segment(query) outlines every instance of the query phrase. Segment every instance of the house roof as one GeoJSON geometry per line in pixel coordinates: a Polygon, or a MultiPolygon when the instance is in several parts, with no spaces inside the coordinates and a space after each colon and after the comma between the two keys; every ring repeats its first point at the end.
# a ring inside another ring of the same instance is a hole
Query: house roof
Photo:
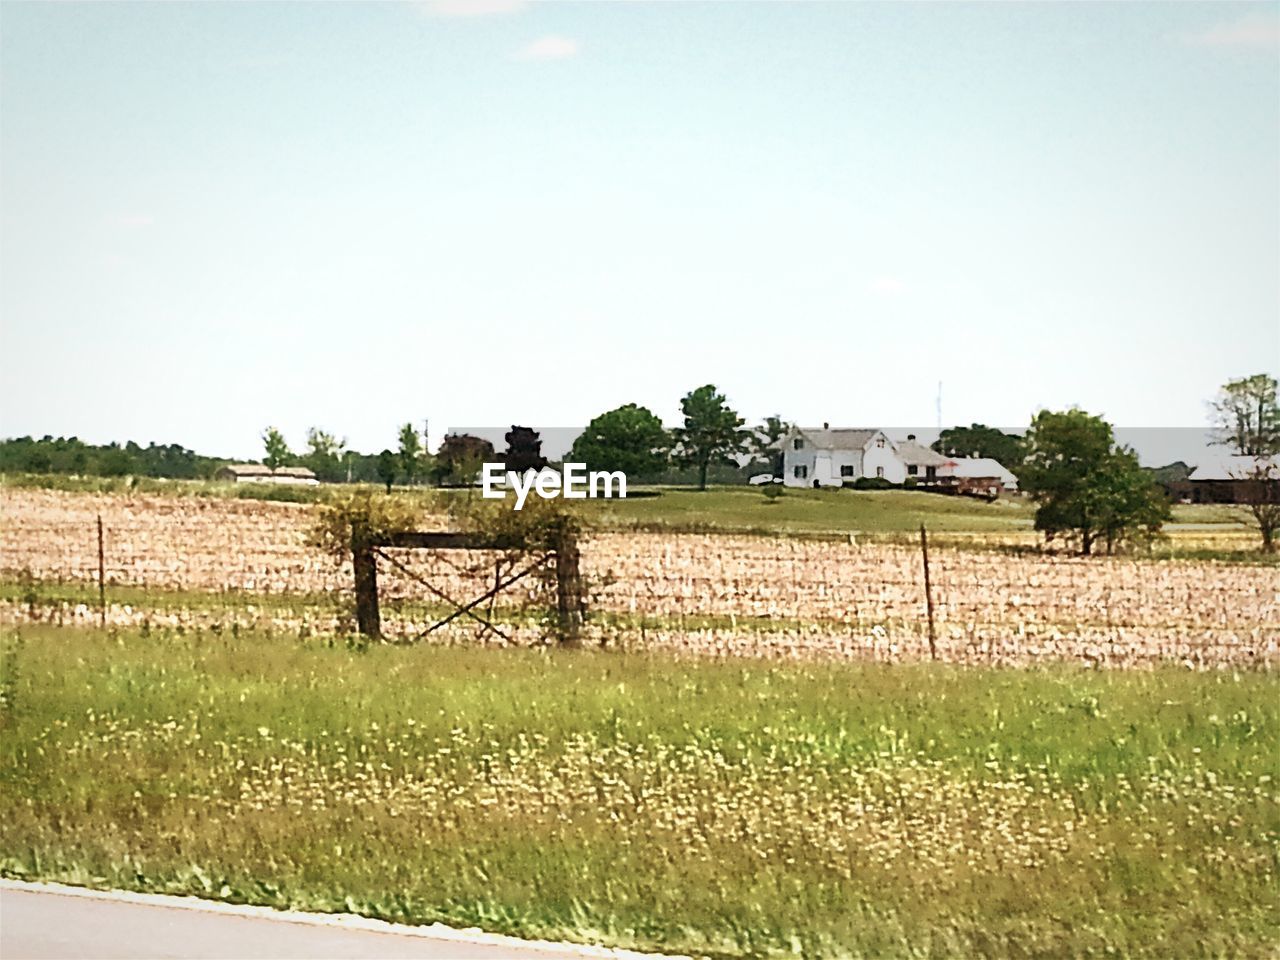
{"type": "Polygon", "coordinates": [[[1260,469],[1269,471],[1273,475],[1280,473],[1280,461],[1273,457],[1260,457],[1227,455],[1212,461],[1198,465],[1188,476],[1189,481],[1225,481],[1249,479],[1260,469]]]}
{"type": "Polygon", "coordinates": [[[271,469],[261,464],[227,464],[220,468],[220,472],[229,472],[241,476],[266,476],[271,474],[271,469]]]}
{"type": "Polygon", "coordinates": [[[302,478],[314,478],[315,474],[311,469],[304,467],[279,467],[274,470],[262,464],[243,463],[226,465],[219,469],[242,477],[263,476],[282,476],[302,478]]]}
{"type": "Polygon", "coordinates": [[[798,428],[797,432],[805,436],[818,449],[841,450],[863,450],[873,437],[882,432],[878,429],[858,428],[824,429],[820,428],[798,428]]]}
{"type": "Polygon", "coordinates": [[[948,458],[913,440],[909,440],[896,444],[896,451],[898,458],[907,465],[926,466],[932,466],[936,467],[951,462],[948,458]]]}
{"type": "Polygon", "coordinates": [[[1016,485],[1017,479],[1015,475],[996,460],[992,458],[950,458],[946,462],[952,466],[952,472],[954,476],[964,478],[998,478],[1005,486],[1016,485]]]}

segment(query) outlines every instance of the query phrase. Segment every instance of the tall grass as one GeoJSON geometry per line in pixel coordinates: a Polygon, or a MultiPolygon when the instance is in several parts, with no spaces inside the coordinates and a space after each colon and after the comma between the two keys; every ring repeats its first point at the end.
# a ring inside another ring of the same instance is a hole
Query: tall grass
{"type": "Polygon", "coordinates": [[[1280,830],[1280,691],[1272,674],[965,670],[940,666],[776,665],[583,652],[365,647],[334,639],[299,642],[253,636],[77,631],[28,626],[5,663],[14,673],[0,757],[0,870],[15,875],[373,915],[399,921],[477,924],[491,930],[725,955],[1270,955],[1280,934],[1276,892],[1280,830]]]}

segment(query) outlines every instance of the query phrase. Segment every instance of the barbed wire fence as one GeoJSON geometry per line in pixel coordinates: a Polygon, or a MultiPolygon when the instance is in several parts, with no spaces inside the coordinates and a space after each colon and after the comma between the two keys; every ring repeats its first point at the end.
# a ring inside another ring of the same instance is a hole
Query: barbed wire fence
{"type": "MultiPolygon", "coordinates": [[[[1194,666],[1280,664],[1280,569],[1263,566],[1002,554],[929,543],[929,585],[926,593],[923,551],[904,544],[798,543],[779,538],[716,535],[611,533],[584,540],[583,561],[588,587],[587,641],[609,645],[718,653],[1000,663],[1061,659],[1107,666],[1173,661],[1194,666]]],[[[96,517],[52,523],[10,518],[0,530],[0,579],[5,583],[4,616],[12,620],[38,611],[31,598],[43,592],[64,618],[128,623],[148,614],[144,591],[155,591],[156,607],[179,619],[200,621],[198,594],[242,595],[258,617],[283,630],[296,620],[309,630],[342,629],[341,602],[350,589],[350,573],[312,554],[294,537],[275,537],[266,529],[237,551],[233,536],[202,539],[188,531],[163,531],[154,519],[96,517]],[[98,595],[58,600],[57,584],[87,586],[98,595]]],[[[417,639],[447,601],[503,580],[505,560],[466,558],[435,550],[429,559],[383,550],[388,619],[400,641],[417,639]]],[[[534,576],[524,588],[490,596],[479,620],[465,617],[432,634],[447,642],[545,643],[546,582],[534,576]]],[[[226,620],[233,615],[224,601],[216,612],[226,620]]]]}

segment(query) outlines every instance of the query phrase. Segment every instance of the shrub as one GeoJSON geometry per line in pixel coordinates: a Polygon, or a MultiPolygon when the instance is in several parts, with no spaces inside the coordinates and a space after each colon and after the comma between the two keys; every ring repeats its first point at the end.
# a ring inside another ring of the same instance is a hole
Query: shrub
{"type": "Polygon", "coordinates": [[[851,485],[846,483],[846,485],[858,490],[880,490],[895,489],[900,486],[886,479],[878,477],[860,477],[853,481],[851,485]]]}
{"type": "Polygon", "coordinates": [[[422,528],[422,511],[413,503],[401,498],[378,494],[366,488],[343,494],[320,506],[307,537],[308,544],[330,554],[340,560],[350,555],[353,529],[359,527],[375,538],[391,534],[422,528]]]}

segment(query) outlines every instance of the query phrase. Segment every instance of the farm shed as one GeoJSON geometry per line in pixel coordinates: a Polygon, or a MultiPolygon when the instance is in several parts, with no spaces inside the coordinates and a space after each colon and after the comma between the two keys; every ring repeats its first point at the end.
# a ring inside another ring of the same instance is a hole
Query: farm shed
{"type": "Polygon", "coordinates": [[[1001,490],[1010,492],[1018,490],[1017,477],[996,459],[972,457],[970,458],[953,458],[948,461],[947,473],[959,479],[963,488],[966,482],[983,481],[978,485],[993,486],[998,494],[1001,490]]]}
{"type": "Polygon", "coordinates": [[[304,467],[281,467],[273,469],[261,464],[230,464],[219,469],[215,474],[215,480],[242,483],[268,483],[292,485],[315,485],[319,482],[312,470],[304,467]]]}
{"type": "Polygon", "coordinates": [[[1224,456],[1217,460],[1198,465],[1190,474],[1184,485],[1188,490],[1193,503],[1209,503],[1244,504],[1262,502],[1280,502],[1280,459],[1274,457],[1224,456]]]}

